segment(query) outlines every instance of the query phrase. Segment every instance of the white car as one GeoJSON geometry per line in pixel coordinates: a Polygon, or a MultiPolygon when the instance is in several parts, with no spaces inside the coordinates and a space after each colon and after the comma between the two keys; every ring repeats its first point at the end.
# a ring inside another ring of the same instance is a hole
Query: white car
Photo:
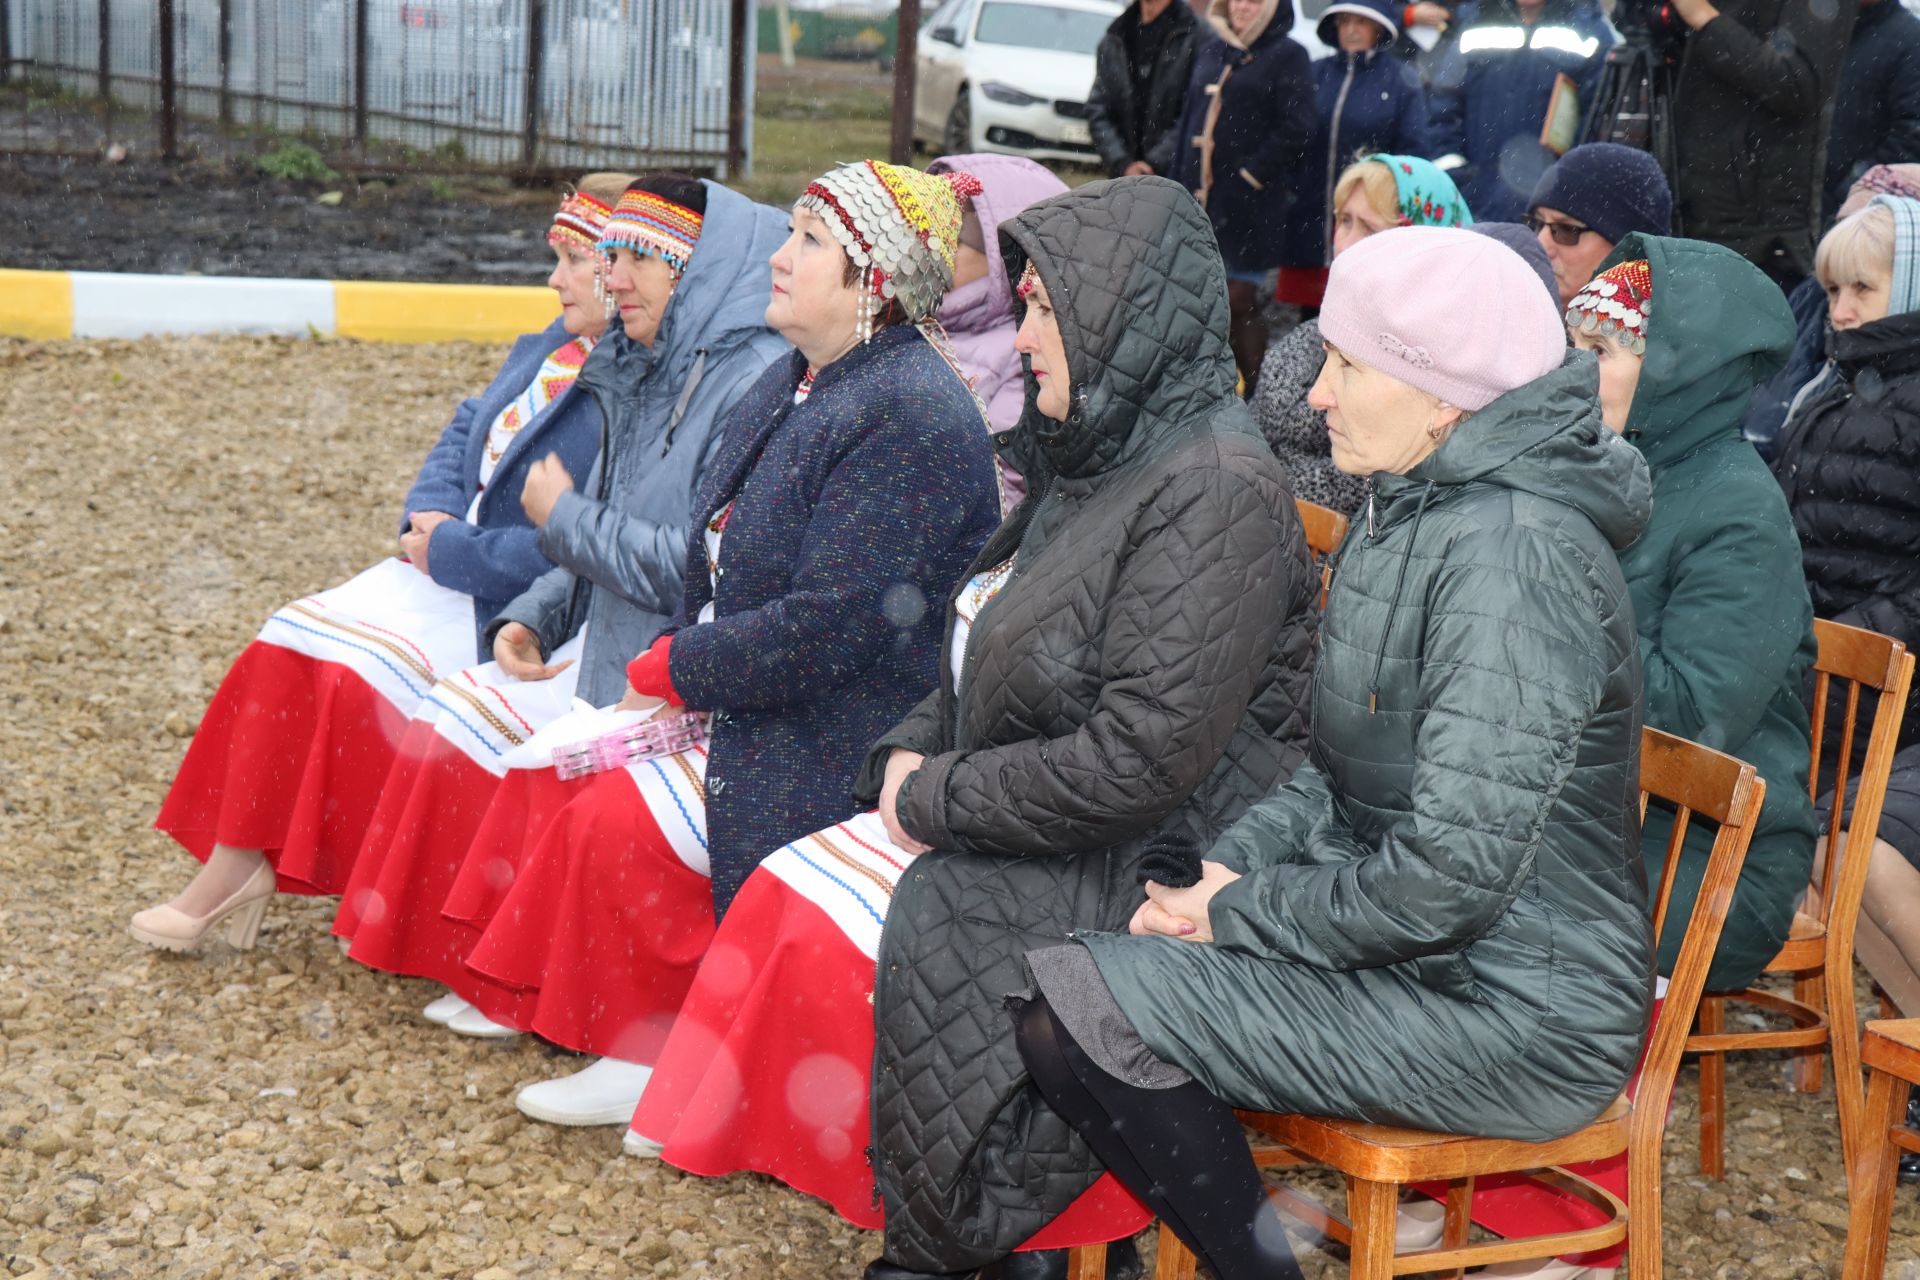
{"type": "Polygon", "coordinates": [[[914,117],[916,141],[940,153],[997,152],[1072,163],[1098,162],[1089,133],[1086,102],[1095,80],[1095,51],[1107,28],[1124,8],[1114,0],[946,0],[927,19],[919,35],[914,117]]]}

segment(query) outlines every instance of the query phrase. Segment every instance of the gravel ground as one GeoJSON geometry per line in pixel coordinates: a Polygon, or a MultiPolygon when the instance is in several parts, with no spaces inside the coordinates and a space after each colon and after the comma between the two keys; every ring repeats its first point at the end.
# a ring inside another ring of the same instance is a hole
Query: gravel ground
{"type": "MultiPolygon", "coordinates": [[[[454,399],[486,381],[502,351],[486,346],[401,347],[240,339],[0,344],[0,411],[14,424],[0,472],[0,641],[17,658],[0,669],[9,729],[0,743],[0,1107],[0,1257],[10,1274],[42,1277],[597,1276],[855,1277],[877,1243],[804,1198],[757,1176],[708,1181],[619,1156],[616,1129],[564,1130],[523,1122],[510,1104],[516,1086],[570,1068],[551,1048],[457,1039],[417,1019],[432,989],[345,962],[327,935],[331,902],[283,898],[254,952],[177,957],[141,948],[123,932],[128,913],[172,894],[191,862],[149,825],[207,697],[263,616],[290,597],[339,581],[383,553],[396,503],[454,399]]],[[[1684,1077],[1667,1149],[1667,1262],[1676,1277],[1837,1277],[1846,1211],[1831,1096],[1787,1093],[1779,1060],[1755,1059],[1732,1070],[1730,1176],[1716,1185],[1694,1176],[1692,1082],[1684,1077]]],[[[1920,1212],[1907,1192],[1896,1215],[1893,1257],[1912,1260],[1920,1243],[1920,1212]]],[[[1334,1255],[1308,1253],[1310,1275],[1345,1274],[1334,1255]]],[[[1889,1274],[1920,1278],[1920,1264],[1896,1260],[1889,1274]]]]}

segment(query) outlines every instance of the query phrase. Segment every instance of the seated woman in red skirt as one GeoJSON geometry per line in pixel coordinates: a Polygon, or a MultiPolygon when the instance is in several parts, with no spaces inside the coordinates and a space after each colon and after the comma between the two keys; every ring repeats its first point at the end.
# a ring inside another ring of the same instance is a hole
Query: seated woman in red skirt
{"type": "MultiPolygon", "coordinates": [[[[768,258],[786,235],[786,214],[711,182],[664,172],[641,177],[621,196],[598,242],[609,261],[606,285],[621,318],[580,380],[601,407],[603,452],[581,489],[557,463],[542,462],[522,498],[556,567],[501,610],[486,629],[496,661],[460,672],[436,686],[410,723],[377,805],[333,929],[352,941],[351,958],[382,970],[454,982],[481,932],[466,914],[450,919],[450,892],[477,831],[494,803],[527,815],[525,825],[570,796],[554,781],[544,745],[566,729],[568,712],[615,705],[626,689],[625,663],[657,638],[677,611],[698,482],[739,402],[764,371],[791,350],[764,322],[770,291],[768,258]]],[[[451,995],[428,1004],[424,1016],[467,1034],[514,1034],[451,995]]],[[[489,856],[477,881],[481,893],[504,892],[512,868],[489,856]]]]}
{"type": "Polygon", "coordinates": [[[743,398],[701,485],[678,625],[628,666],[629,709],[664,699],[712,714],[706,747],[593,775],[520,857],[516,876],[467,962],[472,977],[454,988],[487,1015],[603,1059],[574,1076],[529,1087],[516,1101],[530,1115],[563,1123],[624,1123],[719,917],[761,856],[846,812],[867,746],[935,685],[943,599],[999,519],[996,486],[983,414],[935,330],[921,328],[948,288],[968,179],[866,161],[837,169],[810,186],[792,211],[792,234],[773,257],[768,322],[799,348],[743,398]]]}
{"type": "Polygon", "coordinates": [[[477,636],[498,610],[551,567],[517,498],[537,458],[582,471],[596,450],[599,414],[574,381],[607,325],[596,243],[611,206],[631,179],[626,174],[593,174],[562,205],[548,236],[558,262],[548,282],[560,299],[561,316],[543,332],[518,339],[497,378],[480,396],[464,401],[428,455],[398,524],[401,558],[386,560],[339,587],[296,601],[274,614],[229,671],[195,735],[156,823],[206,865],[172,901],[135,914],[130,931],[144,943],[173,951],[192,950],[225,920],[235,946],[250,948],[274,891],[329,895],[343,890],[406,721],[439,680],[478,660],[477,636]]]}
{"type": "MultiPolygon", "coordinates": [[[[1223,270],[1203,213],[1175,183],[1127,177],[1037,203],[1002,225],[1002,250],[1026,308],[1017,344],[1031,366],[1031,411],[1008,443],[1031,494],[986,545],[949,605],[941,687],[878,742],[860,790],[880,808],[805,837],[771,854],[744,886],[712,944],[636,1115],[628,1150],[652,1149],[692,1172],[765,1171],[826,1200],[855,1224],[886,1228],[885,1258],[868,1275],[1002,1274],[1004,1255],[1131,1235],[1147,1215],[1038,1099],[1020,1066],[1002,1000],[1023,986],[1022,950],[1080,929],[1124,928],[1140,870],[1170,843],[1212,839],[1302,761],[1316,591],[1291,490],[1236,394],[1223,270]]],[[[1022,1260],[1017,1275],[1044,1274],[1051,1260],[1022,1260]]]]}

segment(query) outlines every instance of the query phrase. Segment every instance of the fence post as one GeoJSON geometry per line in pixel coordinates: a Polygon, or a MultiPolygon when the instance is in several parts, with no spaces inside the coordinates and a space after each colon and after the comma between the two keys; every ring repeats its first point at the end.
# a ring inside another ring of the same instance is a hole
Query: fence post
{"type": "Polygon", "coordinates": [[[177,158],[176,80],[175,61],[175,0],[157,0],[157,15],[159,30],[160,128],[160,145],[162,157],[169,161],[177,158]]]}
{"type": "Polygon", "coordinates": [[[917,51],[917,36],[921,8],[919,0],[900,0],[898,11],[898,28],[894,71],[890,160],[896,164],[910,164],[912,159],[917,51]]]}
{"type": "Polygon", "coordinates": [[[111,0],[98,0],[98,92],[101,103],[100,110],[104,149],[112,144],[113,116],[111,86],[111,0]]]}
{"type": "Polygon", "coordinates": [[[217,19],[217,55],[219,80],[218,115],[223,131],[230,129],[232,122],[231,86],[230,82],[232,19],[231,0],[219,0],[217,19]]]}
{"type": "Polygon", "coordinates": [[[539,151],[545,34],[545,0],[527,0],[527,59],[524,78],[523,129],[521,164],[523,170],[532,171],[535,167],[539,151]]]}
{"type": "Polygon", "coordinates": [[[364,160],[368,137],[368,71],[369,61],[368,42],[369,24],[368,20],[369,0],[354,0],[353,21],[354,69],[353,100],[353,129],[356,149],[364,160]]]}
{"type": "Polygon", "coordinates": [[[747,166],[746,141],[747,119],[746,88],[748,80],[748,58],[757,41],[753,25],[751,0],[729,0],[729,27],[727,179],[736,182],[744,175],[747,166]]]}
{"type": "Polygon", "coordinates": [[[13,55],[11,37],[11,15],[10,0],[0,0],[0,86],[7,83],[11,80],[13,55]]]}

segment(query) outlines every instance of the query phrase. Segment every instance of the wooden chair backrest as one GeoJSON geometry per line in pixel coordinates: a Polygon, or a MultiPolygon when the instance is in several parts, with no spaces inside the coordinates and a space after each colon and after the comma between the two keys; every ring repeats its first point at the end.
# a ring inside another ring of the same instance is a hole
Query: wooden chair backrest
{"type": "Polygon", "coordinates": [[[1328,558],[1339,546],[1347,534],[1349,523],[1347,516],[1333,509],[1301,499],[1296,498],[1296,506],[1314,564],[1322,570],[1320,605],[1324,609],[1330,585],[1328,558]]]}
{"type": "Polygon", "coordinates": [[[1816,803],[1830,784],[1834,799],[1821,835],[1821,857],[1816,859],[1810,910],[1825,920],[1829,948],[1844,946],[1848,956],[1868,865],[1914,669],[1914,657],[1901,641],[1870,631],[1820,619],[1813,623],[1819,650],[1815,666],[1809,792],[1816,803]],[[1855,747],[1862,690],[1875,691],[1871,722],[1855,773],[1855,747]],[[1830,705],[1838,701],[1841,721],[1837,761],[1822,761],[1830,705]],[[1850,806],[1846,795],[1849,782],[1857,776],[1861,785],[1850,806]]]}
{"type": "Polygon", "coordinates": [[[1670,1095],[1737,881],[1767,789],[1752,765],[1694,742],[1648,727],[1643,729],[1640,766],[1640,802],[1643,821],[1649,798],[1658,798],[1676,809],[1653,907],[1656,941],[1667,927],[1675,873],[1690,822],[1698,815],[1719,824],[1690,918],[1683,922],[1683,940],[1642,1068],[1631,1122],[1630,1149],[1658,1156],[1670,1095]]]}

